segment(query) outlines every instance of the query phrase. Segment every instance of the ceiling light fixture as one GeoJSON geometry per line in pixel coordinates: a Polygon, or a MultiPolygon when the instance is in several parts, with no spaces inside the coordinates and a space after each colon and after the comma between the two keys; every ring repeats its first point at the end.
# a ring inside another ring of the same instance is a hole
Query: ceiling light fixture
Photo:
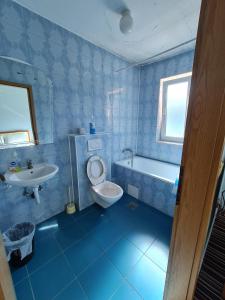
{"type": "Polygon", "coordinates": [[[133,27],[133,19],[131,15],[129,10],[126,10],[122,12],[122,15],[120,21],[120,30],[123,34],[127,34],[131,32],[133,27]]]}

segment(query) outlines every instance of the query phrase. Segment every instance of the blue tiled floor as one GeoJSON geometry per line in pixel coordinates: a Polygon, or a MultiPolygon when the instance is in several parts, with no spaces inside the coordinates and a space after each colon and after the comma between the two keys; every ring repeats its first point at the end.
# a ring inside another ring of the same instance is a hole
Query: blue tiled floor
{"type": "Polygon", "coordinates": [[[137,201],[130,196],[124,195],[122,199],[106,210],[94,205],[83,211],[70,216],[62,213],[38,225],[35,237],[35,253],[31,261],[23,268],[16,270],[12,270],[12,273],[18,300],[76,300],[105,300],[109,299],[116,300],[134,300],[138,299],[155,300],[162,300],[165,280],[172,224],[172,219],[138,201],[138,206],[134,210],[128,207],[128,203],[137,201]]]}

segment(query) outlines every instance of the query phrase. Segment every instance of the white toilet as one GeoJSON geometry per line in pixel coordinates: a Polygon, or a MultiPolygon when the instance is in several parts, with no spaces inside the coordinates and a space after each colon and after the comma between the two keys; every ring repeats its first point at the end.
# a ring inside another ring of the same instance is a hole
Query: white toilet
{"type": "Polygon", "coordinates": [[[116,202],[121,198],[123,194],[123,190],[120,186],[109,181],[106,181],[106,168],[105,164],[103,160],[100,156],[94,155],[89,158],[87,165],[87,175],[92,185],[92,189],[94,193],[94,199],[96,203],[105,208],[109,207],[110,206],[116,202]]]}

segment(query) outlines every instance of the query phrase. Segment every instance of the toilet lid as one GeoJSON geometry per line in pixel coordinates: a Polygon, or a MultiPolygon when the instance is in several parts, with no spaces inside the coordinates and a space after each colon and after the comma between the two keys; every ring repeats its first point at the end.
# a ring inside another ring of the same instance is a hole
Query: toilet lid
{"type": "Polygon", "coordinates": [[[104,181],[105,181],[106,175],[106,168],[105,164],[103,160],[100,156],[95,155],[91,157],[90,157],[87,164],[87,175],[93,186],[101,183],[104,181]]]}

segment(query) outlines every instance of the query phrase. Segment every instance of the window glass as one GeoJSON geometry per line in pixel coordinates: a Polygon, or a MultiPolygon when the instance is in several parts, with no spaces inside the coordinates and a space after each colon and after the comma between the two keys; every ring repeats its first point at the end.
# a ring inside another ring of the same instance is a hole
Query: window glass
{"type": "Polygon", "coordinates": [[[187,106],[189,95],[190,83],[191,73],[187,73],[180,75],[162,79],[161,80],[160,89],[161,87],[160,102],[161,100],[160,113],[159,117],[161,121],[160,126],[160,141],[181,143],[183,142],[185,127],[187,110],[187,106]]]}
{"type": "Polygon", "coordinates": [[[186,103],[188,91],[188,81],[180,83],[168,85],[167,91],[166,112],[167,117],[166,120],[166,136],[182,138],[184,137],[185,122],[186,116],[186,103]]]}

